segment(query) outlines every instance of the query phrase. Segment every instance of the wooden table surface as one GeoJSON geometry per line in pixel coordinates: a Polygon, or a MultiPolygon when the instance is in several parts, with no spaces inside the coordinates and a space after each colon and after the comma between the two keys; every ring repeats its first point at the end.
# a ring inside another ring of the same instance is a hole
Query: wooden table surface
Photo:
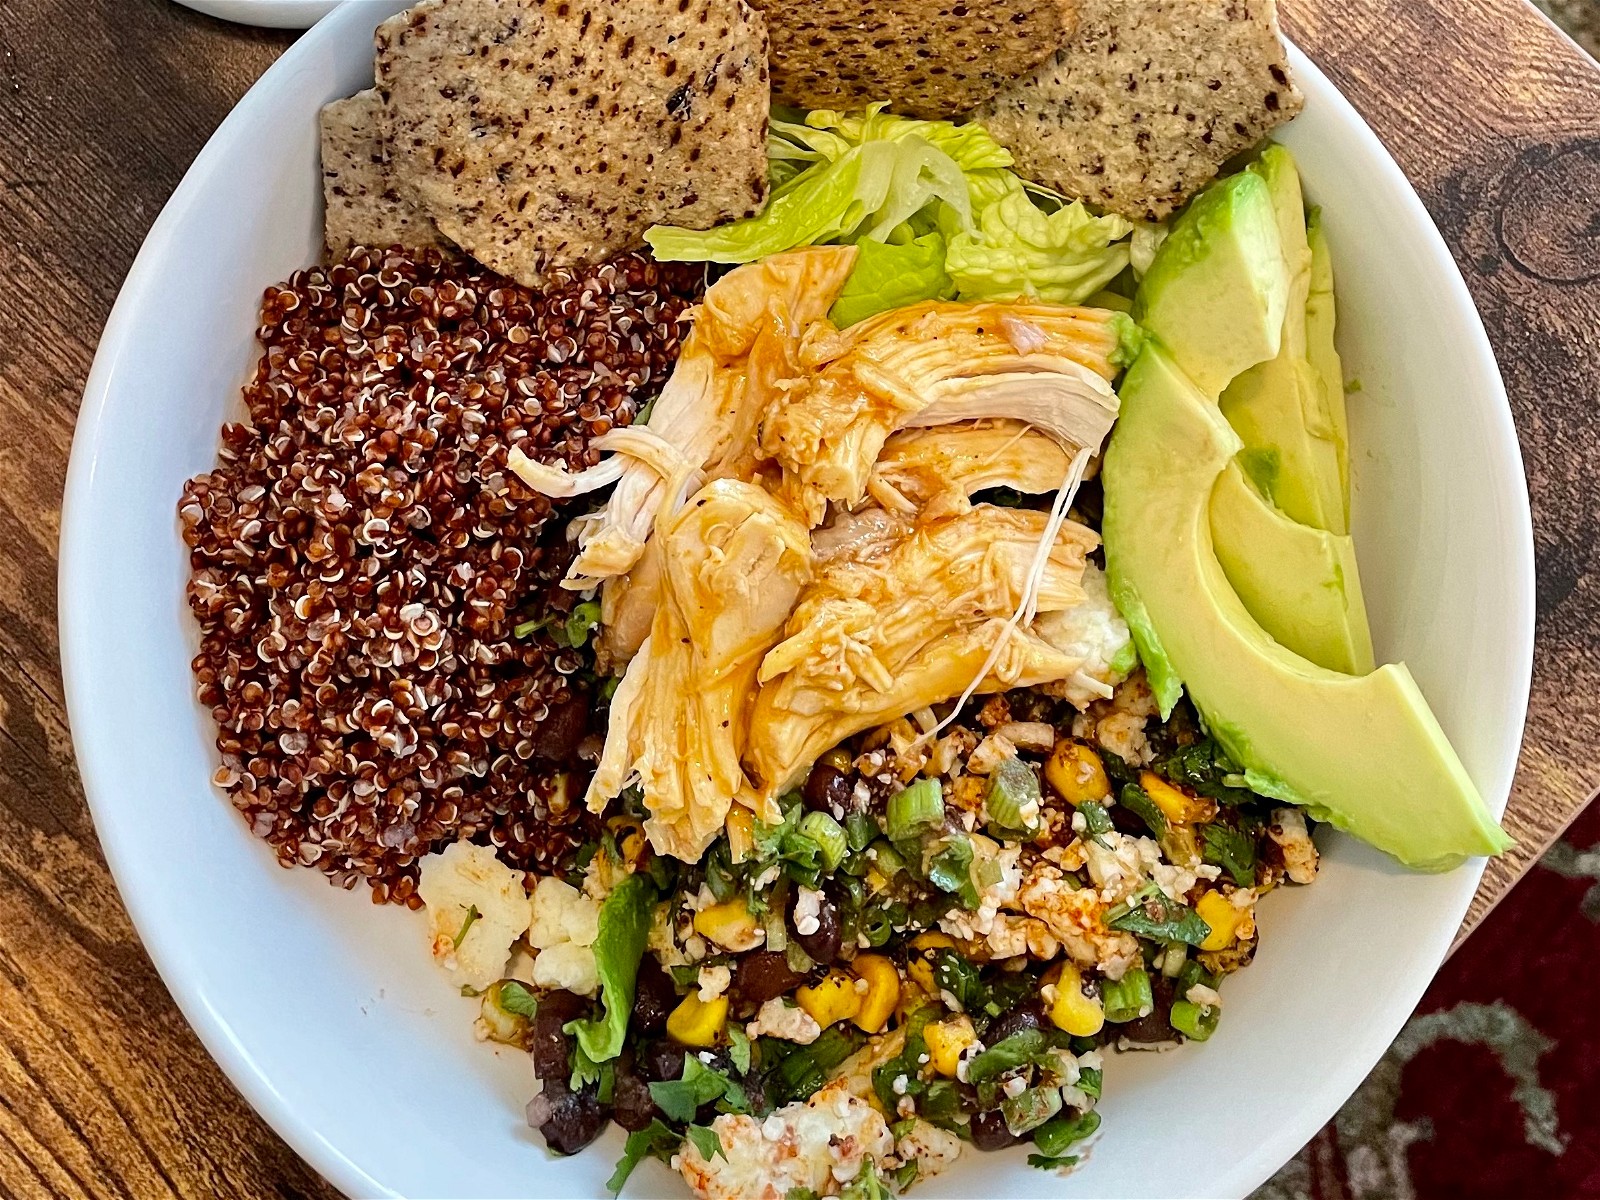
{"type": "MultiPolygon", "coordinates": [[[[154,0],[0,0],[0,740],[0,1197],[324,1197],[333,1194],[247,1108],[187,1029],[138,942],[102,860],[73,766],[57,659],[53,596],[59,503],[75,415],[98,332],[149,224],[215,126],[292,37],[231,27],[154,0]]],[[[1539,631],[1528,734],[1506,824],[1520,846],[1490,866],[1466,927],[1478,922],[1591,797],[1600,774],[1600,424],[1594,413],[1600,377],[1600,68],[1521,0],[1281,0],[1290,30],[1375,126],[1434,214],[1482,311],[1506,378],[1528,468],[1539,566],[1539,631]]]]}

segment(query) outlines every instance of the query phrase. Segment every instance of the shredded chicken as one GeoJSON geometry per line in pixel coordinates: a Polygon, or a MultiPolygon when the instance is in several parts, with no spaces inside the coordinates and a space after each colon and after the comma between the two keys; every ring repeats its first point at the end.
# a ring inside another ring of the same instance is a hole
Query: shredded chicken
{"type": "Polygon", "coordinates": [[[854,508],[864,499],[872,469],[890,434],[907,426],[928,426],[990,418],[1016,418],[1049,435],[1071,453],[1100,445],[1115,419],[1118,401],[1110,386],[1117,335],[1109,312],[1052,305],[926,303],[868,318],[843,334],[820,325],[801,347],[801,356],[814,372],[761,429],[761,448],[784,468],[782,493],[813,528],[822,522],[830,502],[854,508]],[[1028,322],[1040,335],[1020,348],[1007,336],[1001,319],[1007,315],[1028,322]]]}
{"type": "Polygon", "coordinates": [[[995,420],[902,430],[889,438],[872,470],[866,492],[886,510],[905,513],[918,512],[927,520],[964,511],[970,507],[969,497],[982,490],[1005,487],[1027,495],[1051,492],[1060,486],[1072,458],[1053,438],[1017,421],[995,420]]]}
{"type": "Polygon", "coordinates": [[[625,460],[609,459],[577,478],[547,468],[520,473],[532,487],[551,495],[571,496],[615,481],[616,487],[604,509],[574,522],[581,551],[563,585],[584,591],[630,570],[640,556],[655,519],[671,498],[667,467],[675,461],[706,472],[708,477],[747,477],[753,465],[757,427],[770,401],[783,394],[782,383],[802,370],[795,357],[802,337],[810,325],[823,320],[853,267],[855,247],[813,247],[777,255],[731,272],[706,292],[671,378],[656,401],[645,430],[656,438],[622,439],[617,447],[627,452],[625,460]]]}
{"type": "Polygon", "coordinates": [[[605,748],[587,797],[591,810],[599,811],[637,776],[650,816],[644,828],[656,851],[694,862],[722,829],[732,801],[741,795],[769,820],[778,815],[771,806],[756,801],[739,766],[758,666],[779,635],[811,571],[811,555],[806,530],[769,494],[752,484],[726,479],[710,483],[657,529],[661,561],[660,600],[649,635],[630,664],[614,696],[605,748]]]}
{"type": "MultiPolygon", "coordinates": [[[[980,505],[965,514],[928,524],[868,562],[836,562],[806,589],[787,624],[784,638],[762,661],[745,762],[762,798],[768,802],[797,783],[818,755],[852,735],[955,696],[979,674],[1029,583],[1033,560],[1049,519],[1045,513],[980,505]]],[[[995,691],[1069,677],[1082,666],[1083,657],[1056,649],[1025,624],[1012,632],[993,667],[980,679],[980,691],[995,691]]],[[[1098,542],[1092,531],[1068,521],[1049,550],[1038,588],[1038,611],[1048,613],[1081,604],[1085,556],[1098,542]]]]}

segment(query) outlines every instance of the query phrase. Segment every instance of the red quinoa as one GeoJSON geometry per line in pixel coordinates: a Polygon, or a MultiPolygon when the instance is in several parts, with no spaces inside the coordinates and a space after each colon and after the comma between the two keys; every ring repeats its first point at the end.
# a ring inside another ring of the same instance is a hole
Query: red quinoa
{"type": "Polygon", "coordinates": [[[315,866],[342,887],[367,878],[376,899],[415,905],[416,858],[459,837],[490,841],[513,866],[548,866],[572,848],[579,804],[556,780],[590,723],[580,655],[540,635],[517,640],[511,632],[528,600],[571,604],[554,586],[567,562],[562,519],[504,468],[510,446],[577,470],[598,460],[588,439],[627,422],[664,383],[678,352],[684,311],[700,290],[701,268],[658,265],[637,253],[563,276],[541,296],[471,264],[358,249],[340,264],[301,272],[265,293],[258,336],[265,351],[244,394],[252,424],[225,424],[217,469],[188,482],[179,507],[183,536],[192,553],[188,601],[202,628],[196,690],[219,726],[217,783],[284,865],[315,866]]]}

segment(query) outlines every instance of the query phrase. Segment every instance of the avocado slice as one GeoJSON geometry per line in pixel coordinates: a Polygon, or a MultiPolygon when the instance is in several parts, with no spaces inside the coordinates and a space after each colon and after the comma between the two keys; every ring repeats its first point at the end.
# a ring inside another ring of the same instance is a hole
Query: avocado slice
{"type": "Polygon", "coordinates": [[[1490,815],[1406,667],[1390,664],[1361,677],[1330,672],[1280,646],[1249,614],[1226,578],[1214,551],[1209,510],[1213,489],[1242,445],[1236,432],[1157,343],[1148,341],[1121,386],[1122,413],[1104,460],[1104,539],[1112,598],[1128,622],[1164,715],[1170,712],[1184,686],[1210,729],[1259,793],[1304,806],[1314,816],[1366,840],[1410,867],[1446,870],[1469,856],[1498,853],[1512,844],[1490,815]]]}
{"type": "MultiPolygon", "coordinates": [[[[1217,182],[1198,195],[1174,222],[1139,287],[1133,315],[1143,328],[1161,339],[1191,378],[1213,399],[1247,368],[1279,356],[1291,277],[1284,256],[1271,190],[1260,174],[1246,171],[1217,182]]],[[[1297,310],[1304,311],[1304,292],[1297,310]]]]}
{"type": "MultiPolygon", "coordinates": [[[[1254,483],[1293,520],[1341,535],[1348,532],[1348,470],[1341,437],[1344,398],[1340,379],[1338,420],[1332,414],[1326,389],[1309,356],[1308,325],[1314,258],[1309,242],[1301,184],[1291,156],[1281,146],[1269,145],[1244,173],[1260,177],[1269,192],[1289,280],[1285,322],[1276,356],[1239,374],[1220,395],[1222,409],[1247,447],[1241,461],[1254,483]]],[[[1331,288],[1331,269],[1324,278],[1331,288]]],[[[1331,290],[1326,311],[1331,315],[1331,290]]],[[[1188,369],[1182,354],[1178,364],[1188,369]]]]}
{"type": "Polygon", "coordinates": [[[1228,580],[1251,615],[1283,646],[1324,668],[1348,674],[1364,674],[1374,669],[1373,653],[1353,543],[1349,535],[1336,535],[1290,520],[1250,483],[1236,459],[1219,476],[1211,498],[1211,527],[1217,555],[1228,580]]]}
{"type": "Polygon", "coordinates": [[[1336,317],[1333,267],[1320,209],[1312,208],[1305,219],[1311,264],[1305,326],[1306,360],[1319,380],[1338,459],[1341,487],[1347,514],[1349,502],[1349,437],[1343,368],[1335,343],[1336,317]]]}

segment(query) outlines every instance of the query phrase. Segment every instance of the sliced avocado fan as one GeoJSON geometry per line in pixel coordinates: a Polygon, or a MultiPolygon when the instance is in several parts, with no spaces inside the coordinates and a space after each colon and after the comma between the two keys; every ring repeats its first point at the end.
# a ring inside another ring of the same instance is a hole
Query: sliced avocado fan
{"type": "Polygon", "coordinates": [[[1420,870],[1445,870],[1472,856],[1498,853],[1512,844],[1490,814],[1405,666],[1389,664],[1360,677],[1323,669],[1279,644],[1247,611],[1219,563],[1212,537],[1211,498],[1242,445],[1239,437],[1207,395],[1151,339],[1129,371],[1121,389],[1122,413],[1106,455],[1102,475],[1105,491],[1103,533],[1112,598],[1127,620],[1163,714],[1169,714],[1184,687],[1209,728],[1259,793],[1297,805],[1420,870]]]}
{"type": "MultiPolygon", "coordinates": [[[[1261,178],[1270,200],[1289,282],[1282,335],[1275,355],[1259,362],[1230,381],[1219,398],[1222,409],[1246,446],[1240,460],[1253,481],[1289,518],[1337,534],[1348,533],[1348,477],[1342,377],[1330,388],[1317,367],[1339,370],[1336,351],[1332,351],[1332,274],[1324,240],[1320,267],[1325,290],[1318,294],[1318,348],[1315,360],[1310,353],[1310,302],[1318,266],[1309,241],[1301,183],[1291,155],[1282,146],[1268,145],[1244,173],[1261,178]]],[[[1177,353],[1178,364],[1196,378],[1182,354],[1177,353]]]]}
{"type": "Polygon", "coordinates": [[[1373,649],[1352,539],[1292,521],[1248,480],[1237,457],[1219,477],[1211,498],[1210,517],[1216,552],[1228,580],[1249,612],[1281,645],[1324,668],[1349,674],[1366,674],[1374,669],[1373,649]]]}

